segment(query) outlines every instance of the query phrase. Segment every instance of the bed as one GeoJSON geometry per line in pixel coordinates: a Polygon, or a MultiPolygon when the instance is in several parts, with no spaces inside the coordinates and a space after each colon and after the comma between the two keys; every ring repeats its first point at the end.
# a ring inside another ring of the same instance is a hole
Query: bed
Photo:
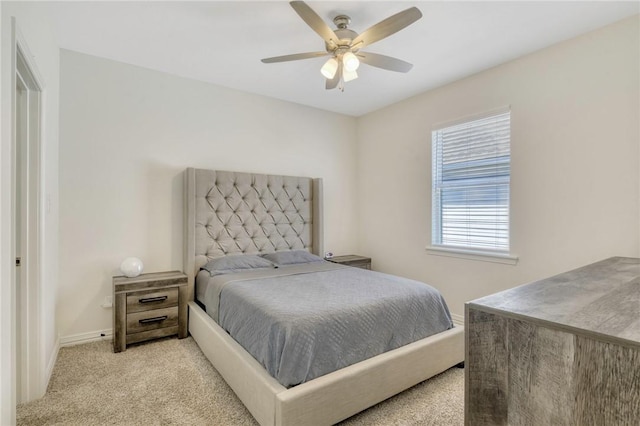
{"type": "MultiPolygon", "coordinates": [[[[464,341],[462,327],[454,327],[363,360],[331,372],[316,372],[303,380],[296,378],[284,383],[269,373],[262,364],[234,339],[210,316],[196,299],[196,276],[213,259],[227,259],[274,253],[323,253],[322,234],[322,183],[320,179],[207,170],[188,168],[185,174],[185,271],[189,278],[189,331],[204,353],[254,417],[262,425],[311,425],[334,424],[455,365],[464,360],[464,341]]],[[[315,273],[350,275],[350,268],[318,262],[316,267],[327,270],[315,273]]],[[[278,275],[286,268],[279,268],[278,272],[269,271],[278,275]]],[[[250,278],[244,282],[253,283],[250,278]]]]}

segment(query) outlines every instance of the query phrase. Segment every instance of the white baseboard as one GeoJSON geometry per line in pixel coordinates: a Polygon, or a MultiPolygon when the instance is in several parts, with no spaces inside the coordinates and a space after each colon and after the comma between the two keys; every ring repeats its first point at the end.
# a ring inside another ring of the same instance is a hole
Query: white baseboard
{"type": "Polygon", "coordinates": [[[59,347],[63,347],[76,345],[86,343],[104,340],[108,340],[112,339],[113,334],[112,329],[108,329],[104,330],[100,330],[91,332],[81,333],[73,335],[60,337],[59,340],[59,347]]]}
{"type": "Polygon", "coordinates": [[[52,353],[47,364],[44,378],[43,389],[43,395],[48,387],[58,355],[60,347],[60,339],[58,338],[55,343],[52,353]]]}
{"type": "Polygon", "coordinates": [[[451,315],[454,325],[460,326],[464,326],[464,317],[465,316],[452,313],[451,315]]]}

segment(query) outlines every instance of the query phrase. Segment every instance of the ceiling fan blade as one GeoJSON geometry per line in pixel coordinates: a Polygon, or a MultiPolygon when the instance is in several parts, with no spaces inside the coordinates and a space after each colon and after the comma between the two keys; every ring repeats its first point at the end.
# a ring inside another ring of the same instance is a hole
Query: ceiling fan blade
{"type": "Polygon", "coordinates": [[[281,56],[266,58],[260,60],[264,63],[273,63],[291,61],[306,59],[319,57],[323,56],[327,56],[330,54],[326,52],[309,52],[305,53],[301,53],[281,56]]]}
{"type": "Polygon", "coordinates": [[[413,66],[412,64],[399,59],[379,54],[364,52],[358,52],[356,55],[362,63],[372,66],[391,71],[406,73],[411,70],[413,66]]]}
{"type": "Polygon", "coordinates": [[[305,22],[329,44],[336,44],[339,39],[334,32],[324,21],[320,16],[303,1],[290,1],[291,6],[305,22]]]}
{"type": "Polygon", "coordinates": [[[341,60],[339,61],[338,62],[338,67],[334,76],[333,79],[328,79],[327,78],[325,87],[328,91],[337,87],[341,79],[343,71],[343,65],[341,60]]]}
{"type": "Polygon", "coordinates": [[[374,25],[363,32],[352,41],[351,46],[355,48],[360,49],[395,33],[403,29],[416,21],[422,17],[422,14],[418,8],[412,7],[396,14],[374,25]]]}

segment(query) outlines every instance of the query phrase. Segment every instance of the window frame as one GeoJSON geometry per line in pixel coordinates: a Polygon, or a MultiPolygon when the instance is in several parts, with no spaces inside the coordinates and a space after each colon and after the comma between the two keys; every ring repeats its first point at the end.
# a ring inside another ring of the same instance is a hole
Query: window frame
{"type": "Polygon", "coordinates": [[[508,105],[478,114],[468,116],[451,121],[436,124],[432,126],[431,137],[431,175],[432,179],[431,186],[431,244],[426,247],[428,254],[446,256],[468,259],[515,265],[518,261],[518,257],[511,252],[513,246],[512,242],[511,197],[511,152],[512,140],[511,136],[512,122],[511,107],[508,105]],[[508,211],[508,248],[504,250],[495,250],[488,248],[440,244],[436,243],[437,238],[436,229],[442,230],[441,224],[442,214],[436,215],[435,191],[436,181],[436,141],[434,137],[436,132],[451,127],[487,118],[509,112],[509,182],[508,186],[509,194],[507,207],[508,211]]]}

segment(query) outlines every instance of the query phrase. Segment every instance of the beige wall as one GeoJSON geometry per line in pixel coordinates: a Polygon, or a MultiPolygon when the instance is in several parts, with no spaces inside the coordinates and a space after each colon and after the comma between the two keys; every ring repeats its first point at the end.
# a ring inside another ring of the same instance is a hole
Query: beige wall
{"type": "Polygon", "coordinates": [[[375,269],[425,281],[441,289],[454,314],[463,315],[463,302],[612,256],[639,256],[640,116],[639,18],[631,18],[396,104],[358,119],[358,164],[359,252],[372,256],[375,269]],[[511,240],[513,253],[521,258],[516,266],[430,255],[424,250],[431,240],[431,128],[436,124],[506,106],[511,105],[512,132],[511,240]]]}
{"type": "Polygon", "coordinates": [[[635,17],[355,119],[67,51],[61,53],[61,152],[60,157],[61,212],[59,329],[62,337],[110,329],[111,311],[98,306],[110,292],[111,278],[124,256],[140,256],[147,272],[181,267],[181,170],[188,166],[324,177],[326,197],[326,249],[338,253],[357,252],[372,256],[375,269],[429,282],[442,290],[455,314],[462,315],[465,301],[614,255],[640,256],[638,78],[638,18],[635,17]],[[423,249],[430,243],[430,133],[433,125],[482,112],[510,104],[512,112],[512,248],[521,261],[515,266],[430,255],[423,249]]]}
{"type": "Polygon", "coordinates": [[[58,209],[57,204],[58,182],[58,120],[59,78],[59,50],[46,16],[37,4],[2,1],[0,22],[1,42],[1,77],[0,108],[1,112],[0,179],[0,331],[0,424],[13,424],[15,420],[15,396],[12,377],[15,371],[15,361],[12,354],[15,349],[14,333],[15,296],[12,286],[14,263],[12,248],[11,204],[12,200],[12,132],[11,98],[12,90],[11,77],[14,72],[11,68],[11,18],[15,16],[18,29],[31,52],[33,62],[44,86],[43,95],[43,119],[41,142],[41,164],[42,168],[40,201],[42,208],[40,221],[42,244],[40,269],[41,279],[41,290],[37,303],[40,308],[40,315],[33,321],[39,321],[39,329],[37,371],[31,371],[31,383],[37,393],[44,392],[57,352],[57,328],[55,316],[58,280],[58,209]]]}
{"type": "Polygon", "coordinates": [[[111,328],[111,310],[99,307],[105,296],[111,295],[111,280],[123,259],[129,256],[139,257],[149,272],[182,268],[182,172],[187,167],[320,177],[324,179],[325,199],[325,249],[338,253],[352,252],[356,249],[355,183],[356,123],[354,118],[266,98],[95,57],[61,50],[60,151],[60,303],[58,314],[60,335],[66,337],[111,328]]]}

